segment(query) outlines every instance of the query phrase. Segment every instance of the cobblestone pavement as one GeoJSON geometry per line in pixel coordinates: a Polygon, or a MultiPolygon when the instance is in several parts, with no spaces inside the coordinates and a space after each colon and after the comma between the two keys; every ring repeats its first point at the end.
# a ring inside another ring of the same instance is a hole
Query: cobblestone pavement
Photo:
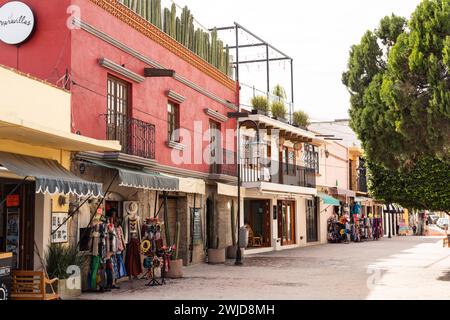
{"type": "Polygon", "coordinates": [[[450,248],[442,248],[442,237],[409,237],[385,238],[379,241],[345,244],[331,244],[246,256],[244,266],[233,266],[233,261],[228,261],[226,265],[210,265],[204,264],[184,268],[184,279],[168,280],[167,286],[155,287],[146,287],[144,280],[128,281],[121,283],[121,290],[100,294],[84,294],[81,299],[190,299],[237,299],[241,300],[282,299],[450,299],[450,248]]]}

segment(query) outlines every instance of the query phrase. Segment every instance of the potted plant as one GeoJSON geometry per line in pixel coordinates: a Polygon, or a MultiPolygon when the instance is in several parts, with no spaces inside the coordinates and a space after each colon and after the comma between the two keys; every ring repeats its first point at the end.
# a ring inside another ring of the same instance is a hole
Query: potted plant
{"type": "Polygon", "coordinates": [[[307,130],[307,128],[310,124],[310,122],[309,115],[306,113],[302,111],[297,111],[293,113],[293,122],[294,126],[302,128],[307,130]]]}
{"type": "Polygon", "coordinates": [[[253,107],[252,113],[255,114],[260,114],[267,115],[267,114],[270,110],[269,104],[268,100],[266,96],[263,96],[259,95],[261,96],[256,96],[252,98],[251,103],[253,107]]]}
{"type": "MultiPolygon", "coordinates": [[[[219,238],[217,235],[218,225],[218,220],[216,215],[215,208],[214,213],[212,217],[211,226],[211,230],[209,230],[211,237],[211,243],[209,243],[209,247],[207,252],[208,256],[208,264],[221,264],[225,263],[226,259],[226,251],[224,247],[220,247],[220,243],[219,238]]],[[[213,200],[214,205],[213,206],[214,208],[216,207],[215,202],[217,200],[213,200]]]]}
{"type": "Polygon", "coordinates": [[[76,269],[80,270],[82,266],[82,262],[77,246],[72,246],[60,244],[49,244],[45,257],[46,270],[49,278],[58,278],[57,287],[57,291],[61,299],[69,299],[81,295],[81,279],[80,272],[76,273],[76,269]]]}
{"type": "Polygon", "coordinates": [[[281,101],[287,99],[287,95],[285,89],[279,84],[278,84],[273,88],[272,93],[273,95],[279,99],[276,100],[281,101]]]}
{"type": "MultiPolygon", "coordinates": [[[[172,247],[172,252],[169,271],[168,271],[166,276],[169,278],[175,279],[182,278],[183,276],[183,259],[179,259],[179,249],[178,251],[180,238],[181,225],[179,221],[176,222],[175,239],[175,243],[172,247]]],[[[177,211],[177,221],[178,219],[178,209],[177,211]]]]}
{"type": "Polygon", "coordinates": [[[286,115],[287,111],[284,102],[280,101],[276,101],[272,103],[271,110],[273,118],[277,120],[286,121],[286,115]]]}
{"type": "Polygon", "coordinates": [[[236,258],[237,248],[238,248],[236,230],[236,219],[234,205],[234,201],[232,201],[231,208],[231,215],[230,213],[231,221],[231,229],[232,241],[232,245],[227,248],[227,258],[232,259],[236,258]]]}

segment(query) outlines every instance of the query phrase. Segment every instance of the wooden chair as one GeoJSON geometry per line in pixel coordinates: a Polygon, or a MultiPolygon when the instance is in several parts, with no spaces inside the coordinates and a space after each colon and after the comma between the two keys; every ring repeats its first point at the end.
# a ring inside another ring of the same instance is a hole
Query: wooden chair
{"type": "Polygon", "coordinates": [[[255,235],[250,225],[247,225],[247,228],[249,232],[249,247],[262,247],[263,245],[263,240],[262,236],[258,235],[255,235]]]}
{"type": "Polygon", "coordinates": [[[47,293],[46,291],[47,285],[51,285],[57,281],[57,278],[49,280],[45,275],[43,271],[21,271],[17,270],[12,272],[12,285],[11,292],[10,296],[12,300],[55,300],[59,299],[59,295],[55,293],[47,293]]]}
{"type": "Polygon", "coordinates": [[[443,238],[443,247],[450,247],[449,238],[449,236],[447,236],[443,238]]]}

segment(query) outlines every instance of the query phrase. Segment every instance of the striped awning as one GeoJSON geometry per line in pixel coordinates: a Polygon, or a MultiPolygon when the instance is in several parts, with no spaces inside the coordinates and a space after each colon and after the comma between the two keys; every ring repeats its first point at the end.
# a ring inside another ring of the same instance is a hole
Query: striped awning
{"type": "Polygon", "coordinates": [[[86,181],[78,177],[60,165],[57,161],[53,160],[4,152],[0,152],[0,164],[8,170],[22,177],[35,177],[36,193],[70,195],[99,197],[103,195],[102,190],[102,184],[93,182],[86,181]]]}

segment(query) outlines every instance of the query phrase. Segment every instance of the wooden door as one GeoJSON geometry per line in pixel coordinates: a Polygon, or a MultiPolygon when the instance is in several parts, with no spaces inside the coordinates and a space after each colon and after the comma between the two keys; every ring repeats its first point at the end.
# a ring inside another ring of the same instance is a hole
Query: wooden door
{"type": "Polygon", "coordinates": [[[295,214],[295,201],[278,201],[278,237],[281,238],[281,245],[288,245],[296,243],[295,234],[295,221],[296,223],[295,214]]]}

